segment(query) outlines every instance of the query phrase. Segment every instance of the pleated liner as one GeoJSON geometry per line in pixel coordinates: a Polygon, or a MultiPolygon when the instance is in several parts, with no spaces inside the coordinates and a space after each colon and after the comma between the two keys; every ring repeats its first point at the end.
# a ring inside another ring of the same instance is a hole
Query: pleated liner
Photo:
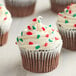
{"type": "Polygon", "coordinates": [[[58,26],[60,34],[61,34],[63,41],[63,48],[69,49],[73,51],[76,51],[76,30],[68,30],[61,28],[63,27],[58,26]]]}
{"type": "Polygon", "coordinates": [[[4,45],[7,41],[8,37],[8,32],[7,32],[3,34],[2,33],[0,29],[0,46],[4,45]]]}
{"type": "MultiPolygon", "coordinates": [[[[24,68],[25,69],[31,72],[42,73],[49,72],[53,70],[57,67],[59,60],[59,53],[54,54],[56,53],[46,52],[28,52],[30,51],[22,53],[21,52],[23,66],[24,68]]],[[[21,51],[22,51],[22,50],[21,49],[21,51]]]]}
{"type": "Polygon", "coordinates": [[[12,5],[7,2],[9,1],[5,0],[6,6],[8,10],[9,10],[13,17],[23,17],[33,14],[35,7],[36,2],[31,5],[27,6],[22,6],[24,7],[18,6],[14,6],[12,2],[12,5]]]}
{"type": "MultiPolygon", "coordinates": [[[[70,0],[68,0],[66,4],[60,4],[55,1],[57,0],[50,0],[51,4],[51,10],[57,13],[62,12],[63,12],[66,7],[72,3],[76,3],[74,2],[72,1],[74,0],[71,0],[70,4],[68,1],[70,0]]],[[[61,1],[62,0],[60,0],[60,1],[61,1]]],[[[66,0],[64,0],[64,1],[65,1],[66,0]]]]}

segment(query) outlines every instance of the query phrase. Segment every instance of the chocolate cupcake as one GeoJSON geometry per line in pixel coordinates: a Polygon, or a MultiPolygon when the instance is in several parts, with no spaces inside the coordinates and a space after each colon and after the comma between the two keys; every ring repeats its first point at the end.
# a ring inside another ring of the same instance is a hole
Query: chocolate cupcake
{"type": "Polygon", "coordinates": [[[17,39],[17,45],[19,46],[21,53],[23,66],[24,68],[25,69],[32,72],[41,73],[49,72],[53,70],[57,67],[59,61],[59,57],[62,45],[62,41],[60,36],[57,30],[53,29],[51,25],[47,26],[42,24],[40,19],[41,17],[40,15],[38,18],[34,18],[33,21],[33,23],[27,26],[27,29],[22,32],[21,31],[21,36],[18,36],[17,39]]]}
{"type": "Polygon", "coordinates": [[[63,47],[67,49],[74,50],[76,51],[76,4],[73,4],[64,9],[64,12],[59,13],[58,16],[57,25],[63,40],[63,47]]]}
{"type": "Polygon", "coordinates": [[[62,12],[66,6],[67,6],[73,3],[76,3],[76,0],[50,0],[51,4],[51,10],[57,13],[60,12],[62,12]]]}
{"type": "Polygon", "coordinates": [[[11,15],[8,10],[7,10],[3,4],[0,4],[0,46],[4,45],[7,41],[8,37],[8,34],[12,20],[11,15]]]}
{"type": "Polygon", "coordinates": [[[35,8],[36,0],[5,0],[6,5],[7,9],[11,12],[12,16],[17,17],[22,17],[30,15],[33,13],[35,8]]]}

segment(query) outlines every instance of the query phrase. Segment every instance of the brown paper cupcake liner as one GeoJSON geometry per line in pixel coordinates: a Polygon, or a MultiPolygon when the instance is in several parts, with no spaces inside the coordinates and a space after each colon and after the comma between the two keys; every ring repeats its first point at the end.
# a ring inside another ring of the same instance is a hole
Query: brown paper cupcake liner
{"type": "Polygon", "coordinates": [[[63,27],[58,26],[58,28],[63,40],[63,48],[69,49],[73,51],[76,51],[76,30],[68,30],[61,28],[63,27]]]}
{"type": "Polygon", "coordinates": [[[36,3],[31,4],[33,5],[25,6],[16,6],[12,4],[9,4],[8,1],[5,0],[6,6],[8,10],[9,10],[13,17],[23,17],[33,14],[35,7],[35,5],[36,3]]]}
{"type": "Polygon", "coordinates": [[[8,32],[7,32],[3,34],[2,35],[0,31],[0,46],[2,46],[7,42],[8,36],[8,32]]]}
{"type": "Polygon", "coordinates": [[[31,72],[40,73],[44,73],[53,71],[58,65],[60,52],[62,45],[62,44],[58,46],[60,47],[55,48],[55,51],[53,48],[53,52],[50,50],[45,50],[35,51],[27,50],[20,48],[22,60],[23,65],[24,69],[25,69],[31,72]]]}
{"type": "MultiPolygon", "coordinates": [[[[51,9],[52,11],[57,13],[62,12],[63,12],[66,7],[72,3],[74,3],[73,0],[70,2],[68,2],[65,4],[56,3],[56,0],[50,0],[51,4],[51,9]]],[[[68,0],[68,1],[69,1],[70,0],[68,0]]]]}

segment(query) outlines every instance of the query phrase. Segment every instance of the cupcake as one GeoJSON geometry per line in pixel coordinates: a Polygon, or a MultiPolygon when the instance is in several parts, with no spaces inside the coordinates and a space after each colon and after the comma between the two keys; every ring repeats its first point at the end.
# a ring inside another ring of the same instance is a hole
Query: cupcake
{"type": "Polygon", "coordinates": [[[73,3],[76,3],[76,0],[50,0],[51,2],[51,7],[52,11],[57,12],[55,13],[62,12],[63,11],[65,7],[73,3]]]}
{"type": "Polygon", "coordinates": [[[8,34],[12,20],[11,15],[8,10],[7,10],[3,4],[0,4],[0,46],[4,45],[7,41],[8,37],[8,34]]]}
{"type": "Polygon", "coordinates": [[[33,13],[35,8],[36,0],[5,0],[6,5],[7,9],[11,12],[12,16],[17,17],[22,17],[30,15],[33,13]]]}
{"type": "Polygon", "coordinates": [[[63,47],[67,49],[74,50],[76,50],[76,4],[73,4],[64,9],[64,12],[59,13],[58,16],[57,24],[58,28],[63,40],[63,47]]]}
{"type": "Polygon", "coordinates": [[[32,23],[26,27],[28,28],[26,29],[20,33],[22,34],[21,35],[17,37],[17,45],[19,46],[21,53],[22,61],[24,69],[25,69],[31,72],[42,73],[49,72],[53,70],[57,67],[59,61],[59,57],[62,45],[62,42],[61,37],[58,32],[57,30],[53,29],[51,25],[47,26],[42,24],[41,22],[41,18],[43,17],[39,16],[38,18],[34,18],[32,23]]]}

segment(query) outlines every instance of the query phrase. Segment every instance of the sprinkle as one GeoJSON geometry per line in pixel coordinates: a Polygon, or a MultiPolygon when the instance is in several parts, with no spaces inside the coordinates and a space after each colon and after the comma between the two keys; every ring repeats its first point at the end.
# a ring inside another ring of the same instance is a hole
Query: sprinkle
{"type": "Polygon", "coordinates": [[[23,39],[22,38],[18,39],[22,42],[23,42],[23,39]]]}
{"type": "Polygon", "coordinates": [[[73,14],[73,17],[76,17],[76,14],[73,14]]]}
{"type": "Polygon", "coordinates": [[[59,38],[55,37],[55,40],[59,40],[59,38]]]}
{"type": "Polygon", "coordinates": [[[29,42],[29,45],[33,45],[33,42],[29,42]]]}
{"type": "Polygon", "coordinates": [[[66,14],[68,11],[69,10],[66,10],[66,14]]]}
{"type": "Polygon", "coordinates": [[[74,27],[76,27],[76,24],[74,24],[74,27]]]}
{"type": "Polygon", "coordinates": [[[59,32],[59,30],[56,31],[59,32]]]}
{"type": "Polygon", "coordinates": [[[67,9],[71,8],[69,7],[71,6],[67,6],[67,9]]]}
{"type": "Polygon", "coordinates": [[[38,20],[38,23],[40,23],[40,20],[38,20]]]}
{"type": "Polygon", "coordinates": [[[69,21],[67,20],[65,20],[65,23],[69,23],[69,21]]]}
{"type": "Polygon", "coordinates": [[[37,35],[37,39],[41,38],[40,37],[40,35],[37,35]]]}
{"type": "Polygon", "coordinates": [[[45,43],[44,45],[45,47],[48,46],[48,43],[45,43]]]}
{"type": "Polygon", "coordinates": [[[17,42],[14,43],[17,45],[17,42]]]}
{"type": "Polygon", "coordinates": [[[32,32],[28,32],[25,34],[29,35],[32,35],[32,32]]]}
{"type": "Polygon", "coordinates": [[[73,13],[71,12],[73,11],[69,10],[69,14],[73,13]]]}
{"type": "Polygon", "coordinates": [[[23,32],[21,32],[21,36],[23,36],[23,32]]]}
{"type": "Polygon", "coordinates": [[[53,40],[49,39],[49,42],[53,42],[53,40]]]}
{"type": "Polygon", "coordinates": [[[5,17],[4,20],[7,20],[7,17],[5,17]]]}
{"type": "Polygon", "coordinates": [[[8,12],[5,12],[5,14],[8,14],[8,12]]]}
{"type": "Polygon", "coordinates": [[[0,7],[1,10],[3,8],[1,7],[0,7]]]}
{"type": "Polygon", "coordinates": [[[52,31],[52,35],[54,32],[55,31],[52,31]]]}
{"type": "Polygon", "coordinates": [[[31,30],[31,27],[29,26],[26,27],[30,30],[31,30]]]}
{"type": "Polygon", "coordinates": [[[49,37],[49,34],[46,34],[45,37],[49,37]]]}
{"type": "Polygon", "coordinates": [[[40,48],[40,47],[39,45],[34,48],[38,49],[40,48]]]}
{"type": "Polygon", "coordinates": [[[54,31],[54,29],[50,29],[53,31],[54,31]]]}
{"type": "Polygon", "coordinates": [[[64,16],[62,14],[58,13],[59,16],[64,16]]]}
{"type": "Polygon", "coordinates": [[[19,42],[18,36],[17,38],[17,42],[19,42]]]}
{"type": "Polygon", "coordinates": [[[34,22],[38,20],[35,18],[31,21],[35,21],[34,22]]]}
{"type": "Polygon", "coordinates": [[[48,26],[51,27],[51,25],[48,26]]]}
{"type": "Polygon", "coordinates": [[[42,27],[42,30],[45,31],[45,29],[46,28],[42,27]]]}
{"type": "Polygon", "coordinates": [[[65,15],[64,18],[67,18],[65,15]]]}
{"type": "Polygon", "coordinates": [[[33,30],[35,30],[37,28],[34,26],[32,26],[33,30]]]}

